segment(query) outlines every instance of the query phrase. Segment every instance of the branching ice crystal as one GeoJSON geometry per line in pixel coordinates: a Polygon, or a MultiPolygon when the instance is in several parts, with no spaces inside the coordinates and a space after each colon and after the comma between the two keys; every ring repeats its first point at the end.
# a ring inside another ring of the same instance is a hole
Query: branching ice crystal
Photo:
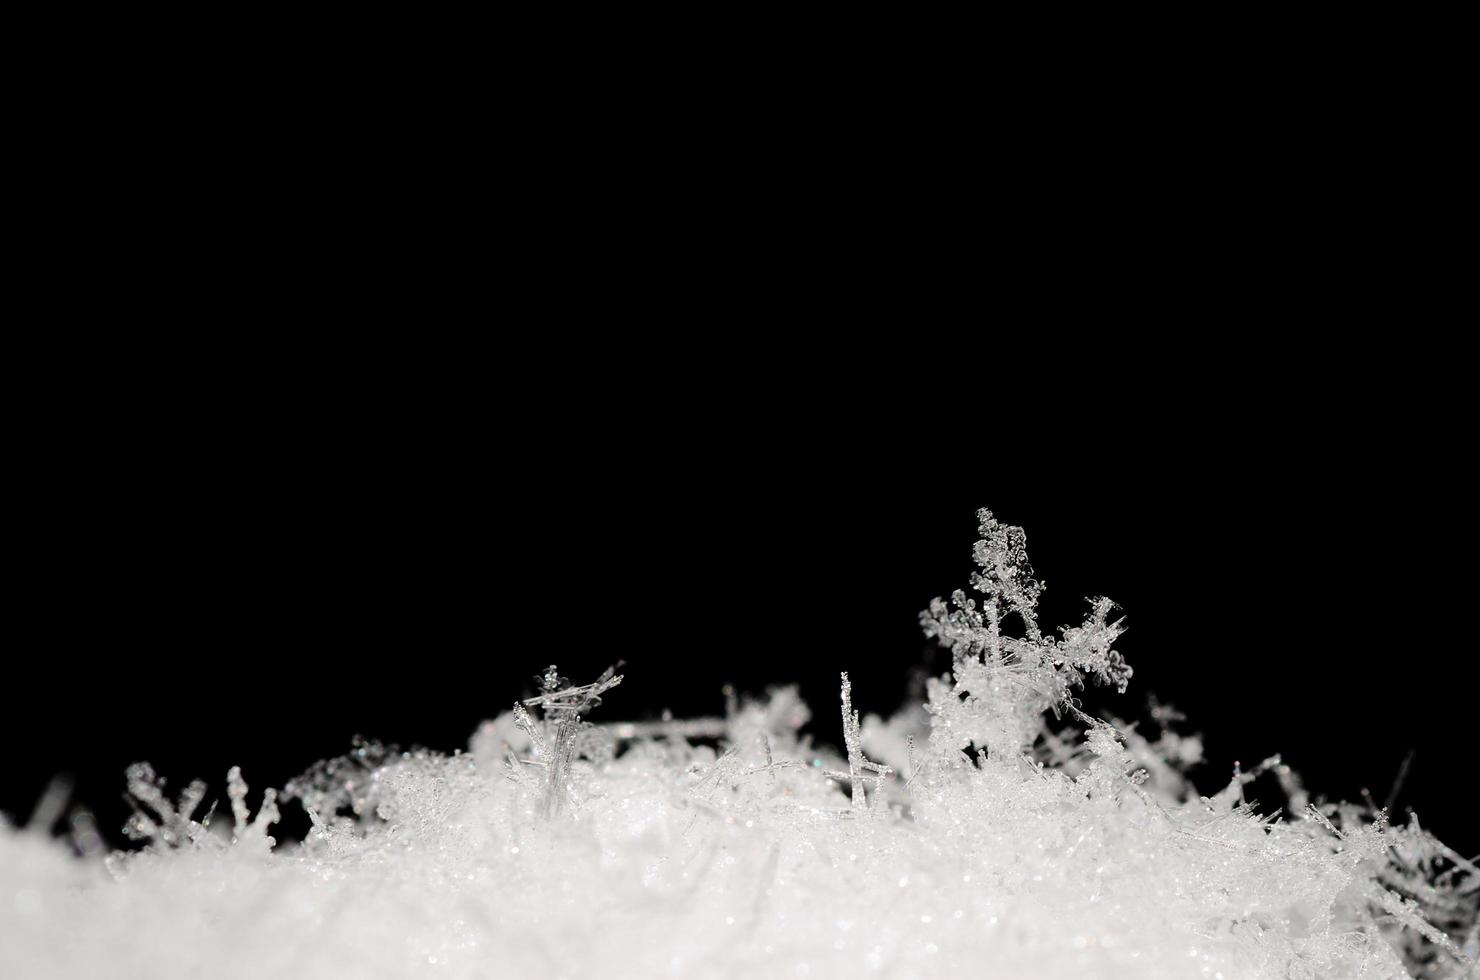
{"type": "Polygon", "coordinates": [[[240,768],[234,766],[228,771],[227,784],[234,819],[233,842],[239,845],[250,845],[270,849],[275,843],[274,839],[267,835],[268,828],[278,821],[280,814],[277,805],[277,791],[270,787],[265,790],[262,803],[255,818],[251,817],[246,801],[248,787],[242,777],[240,768]]]}
{"type": "Polygon", "coordinates": [[[206,832],[210,817],[209,813],[200,823],[191,818],[207,794],[204,781],[194,780],[182,791],[176,803],[171,803],[165,793],[165,780],[157,775],[148,763],[136,763],[126,771],[128,791],[126,798],[135,811],[124,827],[125,835],[134,840],[148,841],[167,847],[178,847],[198,841],[206,832]]]}
{"type": "MultiPolygon", "coordinates": [[[[824,771],[825,775],[840,781],[846,780],[850,788],[852,809],[857,813],[867,810],[865,783],[870,781],[880,787],[893,771],[890,767],[868,760],[864,753],[858,713],[852,706],[850,681],[847,671],[841,674],[841,704],[844,739],[847,756],[848,769],[846,773],[824,771]]],[[[767,753],[768,768],[770,764],[769,747],[767,753]]]]}
{"type": "Polygon", "coordinates": [[[928,706],[936,718],[935,747],[950,754],[973,742],[991,751],[1017,753],[1038,737],[1043,711],[1070,706],[1072,692],[1090,678],[1124,691],[1133,671],[1111,646],[1123,630],[1120,620],[1108,620],[1116,607],[1109,599],[1090,599],[1091,611],[1083,625],[1063,630],[1061,638],[1044,637],[1037,622],[1036,605],[1042,590],[1028,562],[1024,529],[999,523],[989,509],[978,510],[980,539],[972,552],[980,569],[971,576],[972,587],[985,595],[980,606],[958,589],[947,603],[937,597],[921,615],[922,628],[953,652],[954,684],[949,689],[935,681],[928,706]],[[1009,615],[1021,625],[1022,637],[1003,630],[1009,615]]]}
{"type": "Polygon", "coordinates": [[[594,683],[574,687],[560,674],[556,665],[550,665],[541,679],[541,694],[515,704],[514,713],[520,729],[529,736],[535,753],[528,763],[544,767],[545,785],[541,811],[547,817],[554,816],[567,806],[571,798],[571,762],[578,754],[591,758],[608,754],[611,750],[599,731],[581,720],[584,714],[601,703],[601,695],[620,684],[623,679],[612,666],[594,683]],[[543,714],[543,724],[534,723],[526,710],[530,707],[539,707],[543,714]]]}

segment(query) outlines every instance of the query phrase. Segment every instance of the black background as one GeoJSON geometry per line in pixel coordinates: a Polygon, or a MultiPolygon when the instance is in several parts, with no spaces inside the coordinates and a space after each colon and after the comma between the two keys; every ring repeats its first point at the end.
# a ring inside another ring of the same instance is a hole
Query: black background
{"type": "Polygon", "coordinates": [[[892,711],[930,652],[915,619],[930,598],[966,584],[978,506],[1026,527],[1048,626],[1079,622],[1085,596],[1108,594],[1129,617],[1123,648],[1136,673],[1128,695],[1091,702],[1132,716],[1150,691],[1183,709],[1208,740],[1202,788],[1216,790],[1233,767],[1280,751],[1317,793],[1384,798],[1406,752],[1418,753],[1401,799],[1468,854],[1480,841],[1465,811],[1474,756],[1473,359],[1464,342],[1474,303],[1456,232],[1454,126],[1374,82],[1373,98],[1245,108],[1244,77],[1231,73],[1225,109],[1158,77],[1135,99],[1089,84],[1046,113],[1011,91],[966,111],[880,83],[879,99],[852,96],[744,118],[703,100],[684,111],[581,90],[559,112],[520,97],[492,122],[435,99],[347,99],[262,113],[255,75],[231,104],[154,110],[89,90],[72,113],[48,113],[16,199],[11,307],[20,327],[7,365],[5,665],[0,673],[0,810],[23,817],[54,773],[68,771],[106,830],[122,825],[123,767],[145,758],[177,784],[239,765],[259,790],[366,736],[451,750],[553,662],[577,680],[624,659],[626,682],[600,710],[605,718],[719,712],[723,689],[800,682],[820,739],[837,742],[837,672],[849,669],[863,710],[892,711]]]}
{"type": "Polygon", "coordinates": [[[1364,377],[1314,391],[1252,367],[1222,382],[1147,380],[1145,411],[1117,412],[1110,396],[1078,405],[1061,427],[1027,390],[999,401],[997,384],[1052,384],[1053,370],[985,366],[978,399],[959,409],[933,401],[939,375],[883,388],[870,376],[823,398],[769,384],[764,367],[644,388],[633,375],[529,363],[536,386],[500,391],[473,380],[396,388],[386,375],[326,385],[323,360],[307,385],[266,384],[254,371],[92,388],[89,397],[54,402],[53,425],[23,446],[12,523],[13,610],[2,733],[9,757],[0,808],[22,817],[55,771],[77,777],[76,800],[118,828],[124,765],[145,758],[176,783],[202,775],[218,790],[233,763],[258,790],[347,747],[353,734],[450,750],[529,687],[547,663],[580,680],[621,659],[627,680],[599,711],[605,719],[722,712],[722,688],[800,682],[820,739],[837,742],[837,672],[849,669],[860,708],[888,712],[900,703],[912,668],[934,661],[915,619],[930,598],[966,584],[978,505],[1025,527],[1044,593],[1044,625],[1077,623],[1087,595],[1111,596],[1129,616],[1123,648],[1136,673],[1129,694],[1089,701],[1130,717],[1151,692],[1183,709],[1207,738],[1203,791],[1219,788],[1233,765],[1281,751],[1319,794],[1385,797],[1405,752],[1418,753],[1400,802],[1468,851],[1480,846],[1461,808],[1474,723],[1470,577],[1456,559],[1474,550],[1459,418],[1441,398],[1406,384],[1401,405],[1364,377]]]}

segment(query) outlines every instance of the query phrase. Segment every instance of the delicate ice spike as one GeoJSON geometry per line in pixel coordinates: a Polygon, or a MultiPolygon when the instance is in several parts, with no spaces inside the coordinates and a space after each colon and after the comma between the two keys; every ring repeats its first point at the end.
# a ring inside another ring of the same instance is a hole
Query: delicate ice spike
{"type": "Polygon", "coordinates": [[[142,804],[152,809],[162,817],[169,818],[174,816],[174,809],[164,796],[162,788],[165,784],[165,780],[157,776],[149,762],[133,764],[126,771],[126,784],[129,795],[142,804]]]}
{"type": "Polygon", "coordinates": [[[178,811],[181,819],[189,819],[199,806],[206,796],[207,790],[206,784],[201,780],[193,780],[181,794],[178,804],[178,811]]]}
{"type": "Polygon", "coordinates": [[[232,766],[228,772],[227,777],[227,790],[233,815],[234,833],[239,837],[246,828],[249,822],[249,810],[245,800],[248,789],[238,766],[232,766]]]}
{"type": "Polygon", "coordinates": [[[1382,808],[1391,813],[1406,780],[1412,763],[1416,753],[1416,749],[1410,749],[1405,755],[1400,765],[1391,789],[1382,808]]]}
{"type": "Polygon", "coordinates": [[[516,702],[513,706],[513,712],[517,726],[528,736],[531,742],[533,756],[543,758],[545,754],[544,745],[544,737],[539,726],[528,713],[523,704],[516,702]]]}
{"type": "Polygon", "coordinates": [[[257,817],[252,821],[251,829],[260,828],[264,835],[267,827],[277,823],[280,818],[280,813],[277,803],[277,790],[271,786],[264,790],[262,803],[259,807],[257,817]]]}
{"type": "Polygon", "coordinates": [[[847,781],[850,788],[851,808],[858,813],[867,810],[869,806],[865,784],[870,781],[874,782],[876,793],[893,769],[867,759],[863,751],[859,717],[851,702],[851,683],[847,671],[841,673],[841,706],[848,765],[848,774],[823,773],[831,778],[847,781]],[[872,776],[864,775],[865,771],[876,774],[872,776]]]}
{"type": "Polygon", "coordinates": [[[763,773],[771,773],[773,780],[775,771],[786,769],[807,768],[801,763],[794,760],[781,760],[768,767],[764,765],[752,767],[736,773],[737,777],[746,777],[763,773]]]}
{"type": "Polygon", "coordinates": [[[583,709],[594,706],[593,701],[603,693],[621,684],[623,676],[613,674],[613,669],[609,668],[607,672],[595,683],[545,692],[537,696],[523,700],[522,704],[526,707],[542,706],[548,709],[562,708],[567,709],[583,709]]]}
{"type": "Polygon", "coordinates": [[[851,685],[847,671],[841,673],[841,706],[848,765],[848,779],[851,791],[852,807],[856,812],[866,807],[865,792],[859,778],[858,760],[861,753],[861,739],[858,729],[858,714],[853,708],[851,700],[851,685]]]}
{"type": "Polygon", "coordinates": [[[74,787],[74,782],[71,776],[63,774],[52,777],[34,808],[26,825],[27,829],[48,836],[52,827],[61,816],[65,809],[74,787]]]}

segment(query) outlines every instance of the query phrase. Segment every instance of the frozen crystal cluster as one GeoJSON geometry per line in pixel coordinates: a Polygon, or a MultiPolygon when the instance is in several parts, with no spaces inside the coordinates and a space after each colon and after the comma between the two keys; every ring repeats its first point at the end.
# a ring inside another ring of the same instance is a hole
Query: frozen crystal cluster
{"type": "Polygon", "coordinates": [[[1035,616],[1040,588],[1027,561],[1022,532],[981,511],[973,592],[930,604],[921,624],[952,652],[952,671],[928,683],[926,700],[887,720],[857,715],[847,674],[841,678],[842,729],[816,724],[837,752],[805,733],[812,715],[791,688],[731,704],[725,717],[626,724],[594,724],[588,713],[623,680],[612,670],[588,685],[569,682],[552,666],[539,680],[539,693],[480,727],[463,753],[395,752],[369,742],[316,766],[281,791],[309,811],[314,829],[301,844],[274,844],[278,795],[269,789],[253,813],[240,772],[230,771],[226,816],[195,783],[176,794],[145,764],[126,773],[137,812],[126,829],[143,847],[102,856],[84,824],[69,842],[0,823],[0,977],[368,977],[757,977],[1214,978],[1220,980],[1476,977],[1480,870],[1412,823],[1393,827],[1372,807],[1310,805],[1296,777],[1275,758],[1202,797],[1184,774],[1202,752],[1168,708],[1155,710],[1150,730],[1086,715],[1074,695],[1087,682],[1124,688],[1132,673],[1113,645],[1121,629],[1111,602],[1094,599],[1083,625],[1045,635],[1035,616]],[[1254,813],[1243,788],[1258,777],[1279,781],[1289,801],[1283,813],[1254,813]]]}

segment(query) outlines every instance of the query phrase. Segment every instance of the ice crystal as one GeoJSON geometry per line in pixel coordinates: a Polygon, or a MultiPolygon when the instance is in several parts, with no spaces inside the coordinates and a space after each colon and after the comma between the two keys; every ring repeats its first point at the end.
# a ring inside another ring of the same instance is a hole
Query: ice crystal
{"type": "Polygon", "coordinates": [[[1480,869],[1411,821],[1394,828],[1376,805],[1312,805],[1297,776],[1278,756],[1234,774],[1211,795],[1200,794],[1187,773],[1202,761],[1202,744],[1173,709],[1153,704],[1149,724],[1088,716],[1075,695],[1088,682],[1124,689],[1131,672],[1113,645],[1122,628],[1109,600],[1092,600],[1084,624],[1047,634],[1036,620],[1039,594],[1022,532],[981,511],[973,590],[930,605],[920,621],[951,652],[951,668],[893,718],[859,717],[846,672],[840,690],[841,725],[816,744],[804,730],[812,715],[790,687],[750,700],[728,691],[724,717],[607,722],[592,713],[622,679],[613,668],[590,684],[571,684],[552,666],[536,679],[538,692],[477,729],[465,754],[405,751],[358,739],[345,756],[318,763],[283,789],[308,811],[314,829],[300,846],[273,842],[278,795],[267,789],[254,819],[239,770],[226,778],[231,827],[213,819],[200,782],[173,796],[147,764],[126,774],[139,849],[100,860],[83,824],[74,819],[71,847],[45,836],[63,806],[50,792],[28,830],[0,824],[0,977],[731,977],[1242,978],[1454,979],[1473,975],[1480,944],[1480,869]],[[1272,777],[1287,795],[1283,811],[1258,813],[1244,791],[1254,779],[1272,777]]]}
{"type": "Polygon", "coordinates": [[[1109,621],[1116,605],[1104,598],[1090,600],[1091,612],[1081,626],[1063,630],[1060,639],[1044,636],[1037,621],[1036,606],[1043,586],[1035,580],[1026,553],[1026,536],[1021,528],[1000,524],[989,509],[978,511],[980,539],[972,552],[980,570],[971,576],[971,585],[985,596],[980,605],[957,589],[948,604],[937,597],[921,615],[923,629],[953,652],[954,684],[934,680],[930,687],[929,708],[936,721],[931,743],[948,753],[972,743],[1000,753],[1020,752],[1038,736],[1043,712],[1071,706],[1072,692],[1089,679],[1125,690],[1133,671],[1111,646],[1123,630],[1119,620],[1109,621]],[[1019,623],[1022,636],[1013,635],[1008,627],[1019,623]]]}
{"type": "MultiPolygon", "coordinates": [[[[846,774],[824,770],[825,775],[837,780],[846,780],[849,787],[852,807],[855,812],[867,811],[865,783],[871,782],[880,787],[893,771],[890,767],[873,762],[864,755],[858,712],[852,708],[851,685],[847,671],[841,675],[841,702],[844,742],[846,750],[848,769],[846,774]]],[[[771,766],[771,753],[767,742],[767,766],[771,766]]]]}
{"type": "Polygon", "coordinates": [[[611,667],[594,683],[574,687],[560,674],[556,665],[550,665],[540,680],[542,694],[514,705],[513,713],[519,728],[528,736],[533,752],[527,760],[512,755],[510,770],[518,779],[520,762],[544,769],[541,813],[547,817],[555,816],[573,800],[572,761],[579,757],[600,761],[614,753],[609,740],[592,726],[582,721],[582,716],[601,703],[601,695],[620,684],[623,678],[611,667]],[[543,723],[536,723],[527,712],[528,707],[537,707],[543,712],[543,723]]]}
{"type": "Polygon", "coordinates": [[[197,779],[184,788],[176,802],[171,803],[165,793],[166,780],[156,775],[149,763],[137,763],[126,771],[128,793],[126,797],[135,811],[124,827],[125,834],[133,840],[150,841],[160,846],[177,847],[196,842],[205,834],[210,819],[208,814],[201,823],[193,820],[192,815],[206,797],[206,784],[197,779]]]}
{"type": "Polygon", "coordinates": [[[248,788],[238,767],[233,766],[228,773],[227,782],[234,822],[232,843],[239,845],[245,845],[269,849],[275,844],[274,839],[267,835],[268,828],[279,820],[279,812],[276,801],[278,792],[273,788],[266,789],[256,817],[252,818],[246,802],[248,788]]]}

